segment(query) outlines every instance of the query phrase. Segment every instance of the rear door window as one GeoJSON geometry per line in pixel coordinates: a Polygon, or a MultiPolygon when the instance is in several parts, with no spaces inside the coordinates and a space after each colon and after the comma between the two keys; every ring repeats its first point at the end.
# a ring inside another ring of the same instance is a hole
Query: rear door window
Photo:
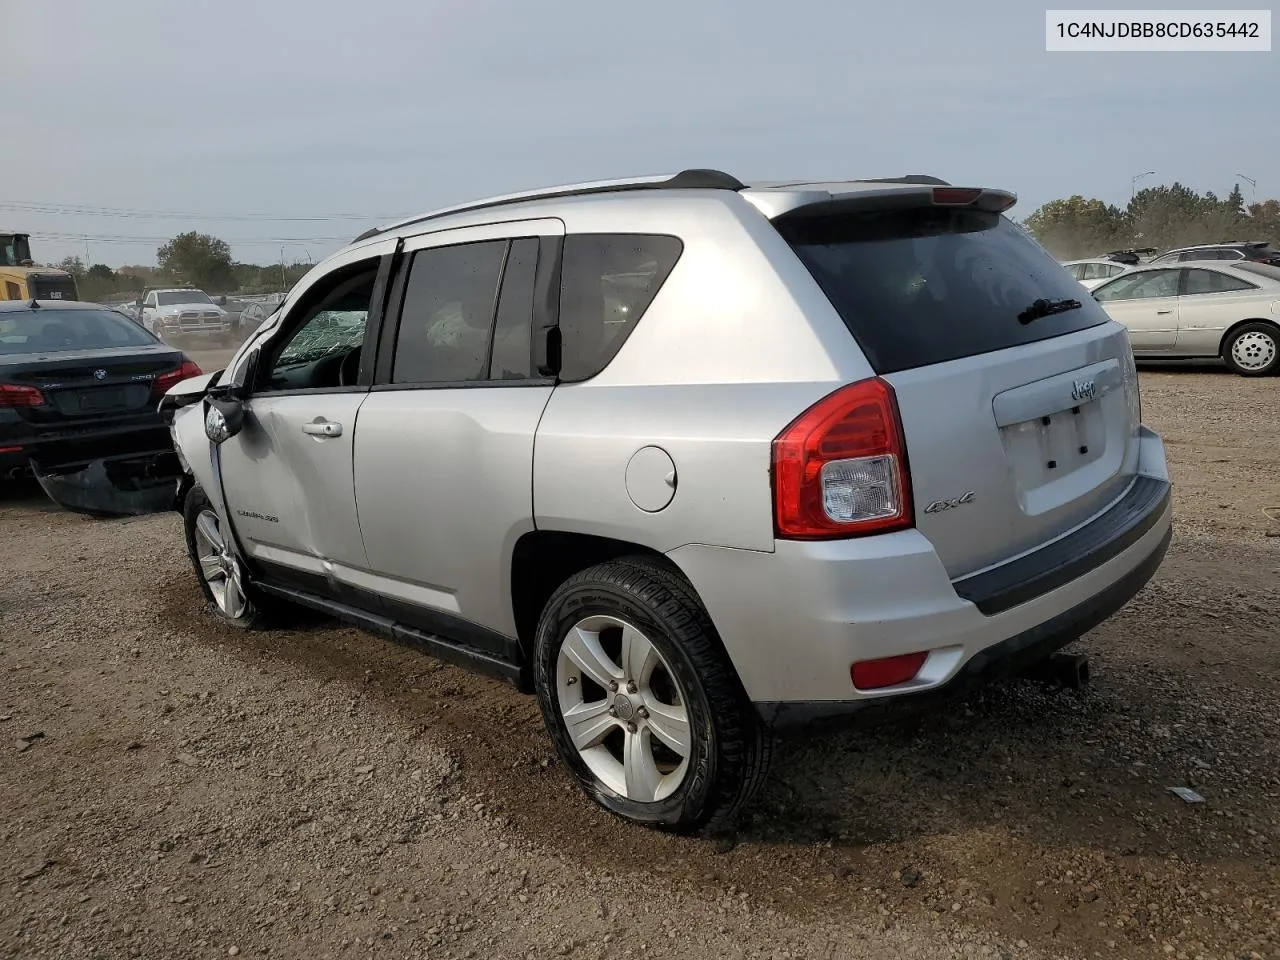
{"type": "Polygon", "coordinates": [[[460,383],[487,379],[499,281],[508,245],[506,239],[423,249],[414,254],[410,267],[395,344],[391,383],[460,383]]]}
{"type": "Polygon", "coordinates": [[[1138,272],[1126,275],[1096,290],[1093,296],[1100,301],[1112,301],[1160,298],[1177,296],[1180,271],[1173,268],[1138,272]]]}
{"type": "Polygon", "coordinates": [[[675,236],[619,234],[569,234],[564,240],[560,300],[561,365],[560,379],[571,382],[581,381],[597,375],[613,358],[634,329],[681,256],[684,244],[675,236]]]}
{"type": "Polygon", "coordinates": [[[1106,323],[1109,318],[1047,252],[1004,216],[979,211],[927,207],[784,219],[775,224],[833,304],[876,372],[886,374],[1045,340],[1106,323]],[[1038,299],[1080,301],[1080,307],[1024,323],[1018,317],[1038,299]]]}

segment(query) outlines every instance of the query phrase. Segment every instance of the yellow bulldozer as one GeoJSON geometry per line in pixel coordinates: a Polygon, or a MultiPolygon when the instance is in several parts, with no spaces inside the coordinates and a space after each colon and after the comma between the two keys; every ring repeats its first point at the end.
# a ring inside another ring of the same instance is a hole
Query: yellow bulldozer
{"type": "Polygon", "coordinates": [[[0,233],[0,300],[79,300],[75,276],[58,268],[36,266],[31,256],[29,235],[24,233],[0,233]]]}

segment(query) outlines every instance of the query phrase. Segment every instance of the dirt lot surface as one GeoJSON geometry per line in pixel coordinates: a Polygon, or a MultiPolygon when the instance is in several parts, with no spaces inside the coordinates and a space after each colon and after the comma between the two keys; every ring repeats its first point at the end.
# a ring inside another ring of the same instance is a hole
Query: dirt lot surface
{"type": "Polygon", "coordinates": [[[672,837],[621,824],[587,803],[556,760],[532,698],[324,619],[299,619],[290,630],[240,633],[205,615],[175,515],[102,522],[58,511],[27,488],[0,498],[0,957],[345,957],[959,957],[1280,958],[1280,541],[1263,508],[1279,503],[1280,381],[1248,381],[1214,371],[1144,371],[1145,419],[1166,436],[1177,488],[1176,543],[1156,580],[1122,612],[1076,645],[1093,656],[1095,682],[1085,693],[1051,692],[1021,681],[993,688],[954,711],[893,727],[782,746],[771,779],[736,840],[672,837]],[[1192,786],[1207,802],[1187,805],[1167,787],[1192,786]]]}

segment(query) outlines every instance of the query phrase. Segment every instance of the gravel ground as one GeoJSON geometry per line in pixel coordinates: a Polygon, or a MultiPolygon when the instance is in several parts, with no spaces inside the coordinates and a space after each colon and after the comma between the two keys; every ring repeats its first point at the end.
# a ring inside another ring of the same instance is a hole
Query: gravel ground
{"type": "Polygon", "coordinates": [[[0,508],[0,957],[647,957],[1280,958],[1280,538],[1262,510],[1276,503],[1277,381],[1247,381],[1214,371],[1143,372],[1145,419],[1166,436],[1176,483],[1176,543],[1155,581],[1121,613],[1076,645],[1093,657],[1095,681],[1085,693],[1053,692],[1019,681],[993,688],[953,711],[890,727],[783,746],[768,784],[736,840],[681,839],[622,825],[586,802],[555,759],[532,698],[322,618],[300,618],[291,630],[243,633],[224,628],[204,613],[174,515],[99,522],[59,511],[28,488],[7,491],[0,508]],[[1193,786],[1207,801],[1189,806],[1167,787],[1193,786]]]}

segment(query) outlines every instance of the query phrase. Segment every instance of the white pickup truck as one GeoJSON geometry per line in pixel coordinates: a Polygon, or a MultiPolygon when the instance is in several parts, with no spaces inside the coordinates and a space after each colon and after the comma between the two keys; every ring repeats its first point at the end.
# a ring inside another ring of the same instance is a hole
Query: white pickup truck
{"type": "Polygon", "coordinates": [[[151,289],[144,292],[140,308],[140,318],[143,326],[158,337],[168,340],[183,338],[213,339],[225,343],[233,342],[236,333],[231,317],[203,291],[191,288],[173,288],[169,289],[151,289]]]}

